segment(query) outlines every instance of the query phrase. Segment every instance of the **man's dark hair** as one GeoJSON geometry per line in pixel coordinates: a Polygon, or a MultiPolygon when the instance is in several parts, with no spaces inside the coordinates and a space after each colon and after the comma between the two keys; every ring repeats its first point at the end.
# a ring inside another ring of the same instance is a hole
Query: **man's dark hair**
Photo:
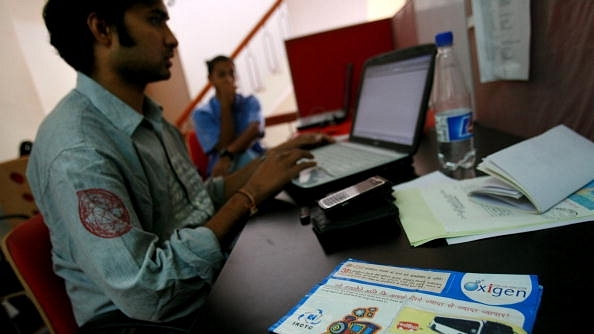
{"type": "Polygon", "coordinates": [[[214,69],[214,67],[217,63],[221,62],[225,62],[228,61],[233,62],[233,58],[232,60],[230,57],[223,55],[219,55],[217,56],[216,56],[210,60],[206,61],[207,68],[208,72],[208,75],[211,75],[214,69]]]}
{"type": "Polygon", "coordinates": [[[88,74],[92,71],[94,63],[93,44],[95,39],[86,23],[89,14],[95,12],[99,18],[103,19],[107,25],[114,25],[119,35],[120,43],[125,46],[130,46],[134,44],[124,25],[124,12],[136,3],[152,4],[160,0],[48,0],[43,9],[43,18],[50,37],[50,42],[56,49],[61,57],[76,70],[88,74]]]}

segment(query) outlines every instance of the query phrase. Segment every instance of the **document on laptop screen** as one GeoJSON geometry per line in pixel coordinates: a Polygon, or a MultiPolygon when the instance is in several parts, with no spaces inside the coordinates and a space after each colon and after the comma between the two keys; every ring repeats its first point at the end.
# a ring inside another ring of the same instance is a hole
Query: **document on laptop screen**
{"type": "Polygon", "coordinates": [[[413,143],[415,131],[424,91],[427,72],[430,66],[431,56],[424,56],[418,58],[390,64],[378,65],[368,69],[361,90],[357,112],[357,120],[354,124],[353,135],[359,137],[374,138],[380,140],[410,145],[413,143]]]}

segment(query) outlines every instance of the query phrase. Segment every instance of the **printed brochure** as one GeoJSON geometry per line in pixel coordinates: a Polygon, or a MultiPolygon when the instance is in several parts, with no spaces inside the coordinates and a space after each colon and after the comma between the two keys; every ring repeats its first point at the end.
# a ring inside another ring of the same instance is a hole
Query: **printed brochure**
{"type": "Polygon", "coordinates": [[[294,307],[282,318],[269,328],[269,333],[282,334],[315,333],[323,334],[360,333],[370,334],[389,333],[463,333],[474,334],[531,333],[541,300],[542,290],[536,275],[472,273],[381,265],[353,259],[348,259],[339,265],[333,272],[317,285],[294,307]]]}

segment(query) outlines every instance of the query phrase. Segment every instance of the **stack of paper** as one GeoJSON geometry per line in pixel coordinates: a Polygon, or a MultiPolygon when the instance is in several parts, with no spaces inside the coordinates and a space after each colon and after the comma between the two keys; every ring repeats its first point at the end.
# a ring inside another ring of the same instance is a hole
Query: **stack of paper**
{"type": "Polygon", "coordinates": [[[487,157],[480,165],[480,169],[492,175],[459,181],[450,179],[437,172],[394,187],[395,204],[399,207],[401,222],[411,245],[417,246],[436,239],[445,238],[450,244],[494,236],[554,227],[594,220],[594,144],[566,127],[558,126],[539,136],[531,138],[487,157]]]}
{"type": "Polygon", "coordinates": [[[590,183],[561,202],[543,214],[536,214],[510,207],[488,205],[470,199],[467,193],[481,186],[489,176],[458,181],[448,178],[440,172],[435,172],[410,182],[394,187],[395,205],[399,207],[400,220],[409,242],[413,246],[418,246],[433,240],[444,238],[451,244],[495,236],[524,232],[566,225],[594,220],[594,182],[590,183]]]}

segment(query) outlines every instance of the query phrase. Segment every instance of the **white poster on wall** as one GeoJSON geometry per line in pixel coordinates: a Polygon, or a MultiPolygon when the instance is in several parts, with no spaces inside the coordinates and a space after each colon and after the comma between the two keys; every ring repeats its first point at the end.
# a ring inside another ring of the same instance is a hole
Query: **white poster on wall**
{"type": "Polygon", "coordinates": [[[530,0],[472,0],[472,3],[480,78],[481,83],[503,80],[529,80],[530,55],[530,36],[531,32],[530,19],[530,0]]]}

